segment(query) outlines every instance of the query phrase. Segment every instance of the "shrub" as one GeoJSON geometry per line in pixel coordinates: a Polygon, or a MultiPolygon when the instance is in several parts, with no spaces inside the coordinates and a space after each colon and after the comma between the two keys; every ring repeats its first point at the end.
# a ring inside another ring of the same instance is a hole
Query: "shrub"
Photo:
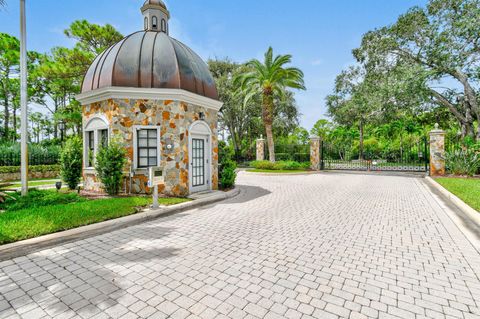
{"type": "Polygon", "coordinates": [[[270,162],[270,161],[265,160],[263,161],[253,161],[249,164],[256,169],[269,170],[274,170],[275,168],[275,163],[270,162]]]}
{"type": "MultiPolygon", "coordinates": [[[[57,145],[48,145],[43,143],[41,144],[31,144],[28,146],[29,164],[32,165],[45,165],[58,164],[60,155],[60,147],[57,145]]],[[[19,166],[21,158],[20,151],[20,144],[16,142],[12,142],[10,143],[4,143],[0,144],[0,166],[19,166]]]]}
{"type": "Polygon", "coordinates": [[[113,138],[108,145],[108,146],[100,148],[97,154],[95,166],[99,179],[103,184],[106,191],[109,195],[118,195],[121,186],[123,174],[123,169],[126,162],[126,152],[124,147],[117,138],[113,138]]]}
{"type": "Polygon", "coordinates": [[[275,169],[280,170],[298,170],[301,168],[301,164],[299,162],[293,161],[282,161],[284,162],[279,162],[275,163],[275,169]]]}
{"type": "Polygon", "coordinates": [[[254,161],[249,164],[253,167],[253,168],[261,170],[300,170],[309,168],[310,164],[309,162],[302,162],[302,163],[295,161],[280,161],[273,163],[269,161],[254,161]]]}
{"type": "Polygon", "coordinates": [[[470,150],[455,150],[455,151],[447,153],[446,158],[446,165],[447,171],[453,174],[458,175],[464,175],[473,176],[479,171],[480,167],[480,154],[470,150]]]}
{"type": "MultiPolygon", "coordinates": [[[[35,173],[38,172],[42,172],[40,173],[47,172],[52,172],[50,171],[56,172],[60,172],[62,166],[58,165],[32,165],[34,166],[29,166],[29,172],[35,173]]],[[[19,166],[0,166],[0,174],[5,173],[20,173],[21,167],[19,166]]]]}
{"type": "Polygon", "coordinates": [[[66,182],[70,190],[76,189],[80,181],[82,174],[82,149],[83,151],[82,141],[79,136],[75,136],[67,140],[62,150],[60,158],[61,166],[61,173],[62,179],[66,182]]]}
{"type": "Polygon", "coordinates": [[[219,141],[219,181],[221,189],[226,189],[231,188],[235,185],[236,175],[236,163],[231,159],[234,155],[234,150],[223,141],[219,141]]]}
{"type": "Polygon", "coordinates": [[[236,170],[236,164],[234,161],[230,160],[222,163],[220,167],[220,186],[222,189],[226,189],[231,188],[235,185],[236,175],[237,175],[236,170]]]}

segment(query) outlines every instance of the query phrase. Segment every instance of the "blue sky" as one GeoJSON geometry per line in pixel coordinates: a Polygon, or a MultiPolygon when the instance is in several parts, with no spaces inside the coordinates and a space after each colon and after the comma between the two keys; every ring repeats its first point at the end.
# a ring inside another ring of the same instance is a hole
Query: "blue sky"
{"type": "MultiPolygon", "coordinates": [[[[276,53],[293,54],[293,64],[304,71],[307,90],[296,94],[296,98],[302,114],[301,124],[309,130],[317,120],[325,117],[325,96],[332,90],[335,77],[341,70],[354,62],[350,51],[359,45],[363,34],[369,30],[395,22],[396,18],[410,8],[417,5],[424,7],[426,0],[300,0],[294,1],[276,0],[166,0],[167,5],[171,13],[170,30],[172,36],[187,44],[205,59],[219,57],[241,62],[254,58],[261,58],[270,44],[276,53]]],[[[101,24],[110,23],[125,35],[142,29],[143,23],[139,9],[144,0],[83,0],[79,1],[41,0],[27,0],[28,49],[44,52],[55,46],[71,46],[73,42],[63,35],[63,31],[75,19],[86,19],[92,22],[101,24]]],[[[0,32],[10,33],[18,36],[19,14],[19,0],[7,0],[8,8],[0,12],[0,32]]]]}

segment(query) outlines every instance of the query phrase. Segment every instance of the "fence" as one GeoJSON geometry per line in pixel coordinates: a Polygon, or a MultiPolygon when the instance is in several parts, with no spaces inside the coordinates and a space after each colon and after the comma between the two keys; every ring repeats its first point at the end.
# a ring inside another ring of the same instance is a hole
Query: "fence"
{"type": "Polygon", "coordinates": [[[350,170],[381,171],[427,171],[428,167],[428,148],[426,138],[420,138],[410,143],[405,143],[398,148],[386,148],[374,151],[365,149],[362,155],[358,148],[352,145],[345,144],[341,145],[334,144],[327,142],[321,142],[320,149],[321,169],[350,170]]]}
{"type": "Polygon", "coordinates": [[[446,153],[450,153],[461,150],[466,151],[480,152],[480,142],[476,142],[471,138],[463,138],[463,139],[459,136],[447,136],[445,139],[445,149],[446,153]]]}
{"type": "MultiPolygon", "coordinates": [[[[306,162],[310,162],[310,145],[308,144],[302,145],[304,144],[275,144],[275,157],[276,161],[289,161],[306,162]]],[[[269,153],[268,146],[269,145],[265,144],[265,159],[269,159],[269,153]]]]}
{"type": "MultiPolygon", "coordinates": [[[[30,145],[28,150],[29,160],[29,165],[54,165],[59,163],[60,151],[60,147],[43,147],[36,145],[30,145]]],[[[0,145],[0,166],[20,166],[21,162],[20,147],[16,143],[11,145],[0,145]]]]}

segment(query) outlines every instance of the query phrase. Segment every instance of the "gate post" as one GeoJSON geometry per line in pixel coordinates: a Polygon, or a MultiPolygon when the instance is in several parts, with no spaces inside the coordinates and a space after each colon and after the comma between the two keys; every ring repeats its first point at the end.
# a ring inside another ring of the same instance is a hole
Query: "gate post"
{"type": "Polygon", "coordinates": [[[430,176],[444,176],[446,172],[445,163],[445,138],[446,132],[440,129],[438,123],[435,124],[435,129],[430,132],[430,176]]]}
{"type": "Polygon", "coordinates": [[[263,161],[265,158],[264,151],[265,153],[265,140],[261,135],[261,138],[256,140],[256,160],[259,161],[263,161]]]}
{"type": "Polygon", "coordinates": [[[320,164],[320,138],[317,136],[312,135],[310,138],[310,155],[311,169],[315,171],[319,171],[321,169],[320,164]]]}

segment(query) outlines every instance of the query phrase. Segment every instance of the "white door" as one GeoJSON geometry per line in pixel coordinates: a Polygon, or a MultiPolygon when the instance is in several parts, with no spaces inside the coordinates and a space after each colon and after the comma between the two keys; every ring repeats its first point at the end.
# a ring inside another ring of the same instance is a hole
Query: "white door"
{"type": "Polygon", "coordinates": [[[209,137],[200,135],[192,135],[191,142],[190,151],[190,170],[189,170],[191,190],[192,193],[210,190],[210,158],[209,137]]]}

